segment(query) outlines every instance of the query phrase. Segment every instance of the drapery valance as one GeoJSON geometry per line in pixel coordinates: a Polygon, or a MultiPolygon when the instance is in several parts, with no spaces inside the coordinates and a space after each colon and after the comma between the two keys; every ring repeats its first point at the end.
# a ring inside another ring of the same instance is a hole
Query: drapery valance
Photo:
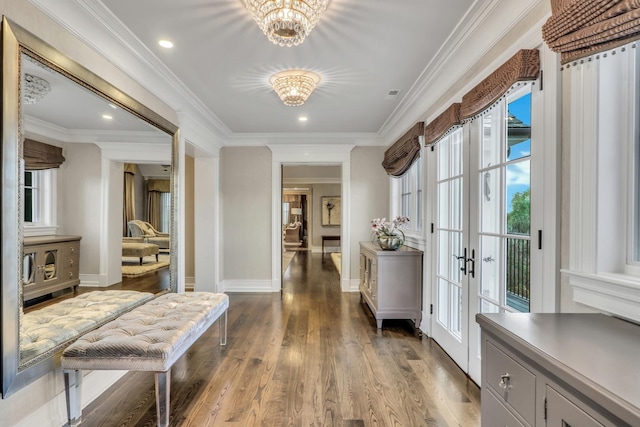
{"type": "Polygon", "coordinates": [[[149,192],[154,191],[161,192],[165,192],[169,193],[170,191],[170,180],[162,179],[149,179],[147,182],[147,189],[149,192]]]}
{"type": "Polygon", "coordinates": [[[570,61],[603,51],[636,39],[640,38],[640,0],[551,0],[552,15],[543,26],[542,30],[543,38],[547,44],[553,51],[561,53],[561,62],[564,64],[570,61]]]}
{"type": "Polygon", "coordinates": [[[124,163],[124,172],[126,173],[130,173],[135,175],[137,171],[137,166],[136,164],[124,163]]]}
{"type": "Polygon", "coordinates": [[[539,51],[535,49],[528,50],[524,49],[517,52],[516,54],[463,96],[460,112],[461,119],[468,119],[480,113],[492,105],[516,83],[520,81],[530,80],[534,80],[538,77],[540,69],[540,64],[539,51]]]}
{"type": "Polygon", "coordinates": [[[390,148],[385,151],[384,158],[382,165],[388,174],[392,176],[399,177],[408,171],[415,160],[419,157],[421,145],[420,144],[420,139],[424,134],[424,122],[418,122],[407,132],[393,144],[390,148]]]}
{"type": "Polygon", "coordinates": [[[425,140],[424,142],[426,146],[433,144],[441,138],[453,127],[461,124],[460,111],[461,103],[454,103],[435,119],[425,126],[425,140]]]}
{"type": "Polygon", "coordinates": [[[29,139],[25,139],[23,146],[23,155],[26,170],[41,170],[59,168],[60,166],[65,160],[62,154],[62,148],[29,139]]]}

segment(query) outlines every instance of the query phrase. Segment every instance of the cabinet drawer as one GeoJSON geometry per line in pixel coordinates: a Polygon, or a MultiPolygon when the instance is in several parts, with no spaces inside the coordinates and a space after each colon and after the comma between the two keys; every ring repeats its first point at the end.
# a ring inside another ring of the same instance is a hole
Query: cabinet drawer
{"type": "Polygon", "coordinates": [[[482,393],[481,404],[481,423],[482,427],[525,427],[517,419],[494,395],[491,391],[486,390],[482,393]]]}
{"type": "Polygon", "coordinates": [[[603,427],[603,424],[598,422],[566,398],[549,386],[547,385],[546,389],[547,405],[547,426],[576,427],[603,427]]]}
{"type": "Polygon", "coordinates": [[[486,341],[486,378],[483,378],[483,385],[489,387],[500,397],[507,407],[511,407],[516,412],[530,425],[535,425],[535,394],[536,380],[535,375],[491,343],[492,342],[486,341]]]}

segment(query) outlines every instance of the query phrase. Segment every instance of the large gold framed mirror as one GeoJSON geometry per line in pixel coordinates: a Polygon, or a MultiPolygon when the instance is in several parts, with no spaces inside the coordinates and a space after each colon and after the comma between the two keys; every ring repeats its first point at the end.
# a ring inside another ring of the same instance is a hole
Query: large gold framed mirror
{"type": "MultiPolygon", "coordinates": [[[[164,223],[167,232],[168,285],[157,288],[156,293],[175,291],[177,272],[177,249],[175,204],[177,185],[178,127],[16,24],[4,18],[2,24],[2,238],[1,249],[2,263],[0,299],[2,320],[2,398],[7,396],[57,367],[61,350],[78,336],[55,337],[52,344],[26,351],[23,324],[30,312],[39,310],[35,298],[63,295],[67,301],[82,293],[83,286],[108,289],[121,276],[122,246],[127,237],[127,220],[122,208],[124,188],[112,183],[122,183],[126,163],[155,165],[167,172],[164,223]],[[71,159],[50,181],[55,182],[54,191],[33,184],[31,173],[25,166],[25,140],[34,140],[65,149],[71,159]],[[30,206],[37,191],[53,193],[57,205],[49,221],[36,221],[30,206]],[[32,244],[52,236],[66,241],[62,234],[79,234],[78,246],[68,247],[32,244]],[[107,209],[111,200],[119,200],[119,209],[107,209]],[[58,284],[73,277],[67,289],[58,284]],[[92,174],[82,179],[83,167],[92,174]],[[39,237],[34,222],[44,230],[39,237]],[[32,100],[43,93],[46,101],[32,100]],[[94,164],[84,161],[91,154],[94,164]],[[97,202],[90,202],[88,190],[97,202]],[[76,266],[75,274],[69,267],[76,266]]],[[[88,330],[79,328],[79,334],[88,330]]]]}

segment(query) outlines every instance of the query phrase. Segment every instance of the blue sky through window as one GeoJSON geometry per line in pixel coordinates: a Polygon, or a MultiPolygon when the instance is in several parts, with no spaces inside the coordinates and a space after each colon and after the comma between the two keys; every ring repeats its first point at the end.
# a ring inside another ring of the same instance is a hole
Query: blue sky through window
{"type": "MultiPolygon", "coordinates": [[[[508,167],[506,177],[507,181],[506,196],[507,196],[506,205],[507,213],[512,211],[511,202],[516,193],[523,192],[530,188],[530,161],[524,161],[512,164],[508,167]]],[[[531,94],[528,93],[508,104],[508,112],[525,125],[531,127],[531,94]]],[[[531,152],[531,139],[526,139],[511,146],[509,151],[508,160],[518,159],[530,156],[531,152]]]]}

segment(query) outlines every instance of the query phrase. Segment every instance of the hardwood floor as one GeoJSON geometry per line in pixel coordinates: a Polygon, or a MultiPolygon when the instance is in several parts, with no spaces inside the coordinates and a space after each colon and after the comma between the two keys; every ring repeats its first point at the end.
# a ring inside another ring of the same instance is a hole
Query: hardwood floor
{"type": "MultiPolygon", "coordinates": [[[[385,322],[383,330],[378,330],[368,308],[361,303],[359,294],[341,294],[338,274],[329,256],[299,251],[285,274],[282,294],[230,294],[227,347],[218,346],[218,329],[214,324],[173,367],[171,382],[171,425],[189,427],[216,426],[458,426],[471,427],[480,425],[479,389],[457,367],[435,342],[425,337],[420,339],[406,321],[385,322]]],[[[129,373],[83,411],[84,426],[155,426],[154,375],[149,373],[129,373]]]]}

